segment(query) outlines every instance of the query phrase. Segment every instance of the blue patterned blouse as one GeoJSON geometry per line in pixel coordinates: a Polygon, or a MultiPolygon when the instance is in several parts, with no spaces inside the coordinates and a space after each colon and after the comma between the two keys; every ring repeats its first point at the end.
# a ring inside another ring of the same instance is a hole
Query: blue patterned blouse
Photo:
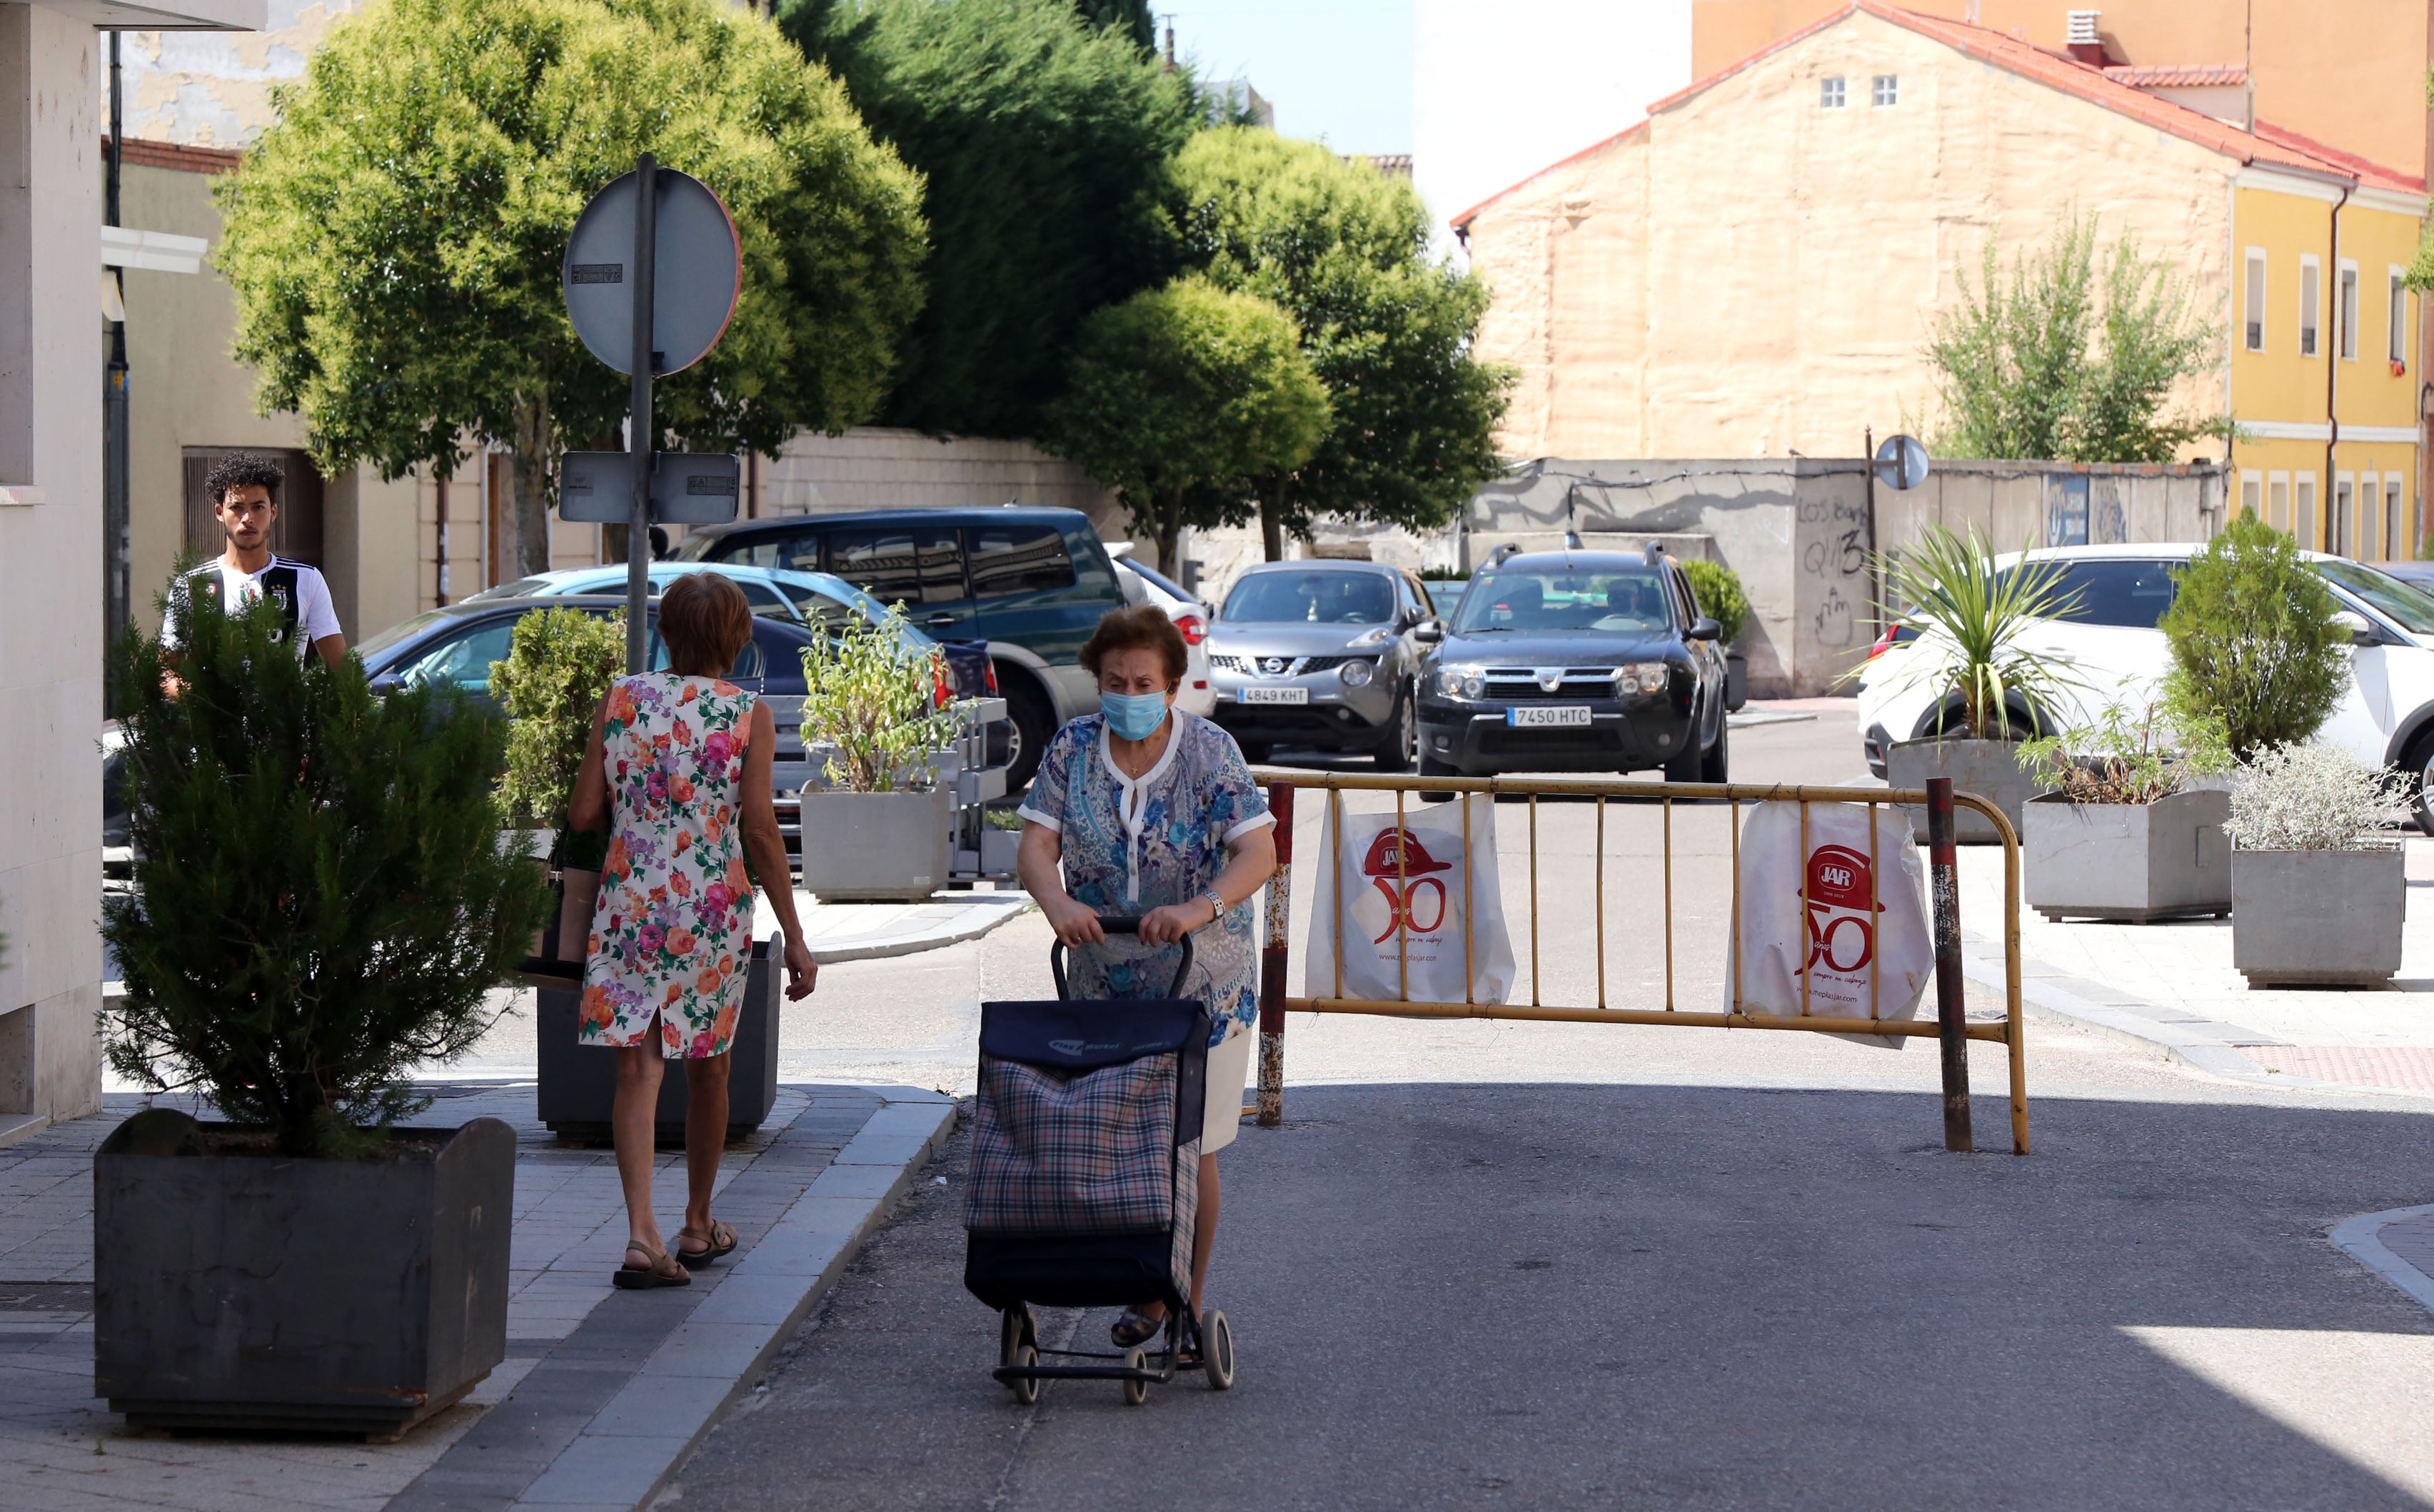
{"type": "MultiPolygon", "coordinates": [[[[1065,885],[1072,898],[1105,917],[1139,917],[1157,907],[1187,902],[1212,885],[1233,840],[1274,820],[1234,739],[1217,725],[1173,708],[1173,730],[1159,763],[1137,781],[1126,778],[1113,763],[1103,715],[1085,715],[1067,724],[1052,741],[1018,814],[1060,833],[1065,885]]],[[[1252,902],[1248,899],[1191,936],[1195,965],[1184,994],[1207,1002],[1216,1022],[1211,1044],[1254,1022],[1257,1011],[1257,945],[1252,902]]],[[[1165,997],[1174,975],[1175,948],[1145,948],[1126,936],[1112,936],[1107,945],[1073,952],[1070,988],[1076,999],[1165,997]]]]}

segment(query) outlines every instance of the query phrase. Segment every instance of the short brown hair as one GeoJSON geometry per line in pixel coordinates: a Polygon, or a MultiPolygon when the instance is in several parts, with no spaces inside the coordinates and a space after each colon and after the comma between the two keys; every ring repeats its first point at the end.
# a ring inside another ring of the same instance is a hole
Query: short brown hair
{"type": "Polygon", "coordinates": [[[1159,652],[1166,668],[1170,686],[1179,684],[1189,667],[1188,648],[1179,631],[1162,610],[1149,604],[1114,610],[1104,616],[1079,654],[1079,662],[1096,678],[1106,658],[1132,649],[1152,648],[1159,652]]]}
{"type": "Polygon", "coordinates": [[[752,633],[752,616],[749,603],[741,589],[724,575],[699,570],[677,576],[660,598],[659,627],[668,647],[670,670],[695,676],[726,677],[752,633]]]}

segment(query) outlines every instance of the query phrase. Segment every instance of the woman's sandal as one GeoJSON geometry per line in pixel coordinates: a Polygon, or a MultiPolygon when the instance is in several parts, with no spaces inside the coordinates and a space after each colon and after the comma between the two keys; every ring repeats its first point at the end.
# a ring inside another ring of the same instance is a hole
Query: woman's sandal
{"type": "Polygon", "coordinates": [[[1164,1317],[1153,1319],[1135,1310],[1127,1309],[1110,1328],[1110,1339],[1115,1346],[1122,1349],[1130,1349],[1140,1345],[1157,1336],[1167,1326],[1164,1317]]]}
{"type": "Polygon", "coordinates": [[[641,1254],[649,1263],[645,1265],[624,1264],[612,1274],[612,1284],[619,1289],[649,1289],[689,1285],[691,1273],[664,1249],[654,1251],[638,1241],[626,1246],[627,1255],[641,1254]]]}
{"type": "Polygon", "coordinates": [[[688,1269],[707,1267],[734,1250],[740,1242],[734,1229],[723,1221],[713,1220],[707,1234],[689,1227],[680,1228],[677,1235],[677,1244],[674,1253],[677,1260],[688,1269]],[[699,1250],[688,1250],[682,1246],[688,1239],[701,1242],[706,1246],[699,1250]]]}

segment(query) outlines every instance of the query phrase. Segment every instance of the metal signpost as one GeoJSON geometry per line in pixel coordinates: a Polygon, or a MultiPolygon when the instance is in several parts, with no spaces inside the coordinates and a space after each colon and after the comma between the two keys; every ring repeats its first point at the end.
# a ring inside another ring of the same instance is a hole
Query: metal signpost
{"type": "Polygon", "coordinates": [[[734,455],[655,453],[654,377],[679,372],[707,355],[723,335],[740,297],[740,246],[731,217],[714,193],[692,176],[661,167],[646,152],[632,172],[610,182],[587,205],[571,234],[560,275],[570,318],[586,348],[604,364],[631,375],[629,433],[625,453],[568,453],[562,461],[560,516],[569,521],[627,525],[627,671],[644,671],[650,524],[713,524],[734,518],[740,471],[734,455]]]}

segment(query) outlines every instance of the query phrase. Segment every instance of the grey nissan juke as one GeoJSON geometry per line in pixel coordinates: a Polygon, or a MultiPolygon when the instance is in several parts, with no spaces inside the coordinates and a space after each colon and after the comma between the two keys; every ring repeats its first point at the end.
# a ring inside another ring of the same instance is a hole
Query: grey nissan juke
{"type": "Polygon", "coordinates": [[[1384,771],[1408,771],[1417,752],[1416,678],[1423,652],[1420,636],[1438,623],[1428,592],[1417,577],[1395,566],[1345,558],[1261,563],[1243,572],[1226,596],[1208,641],[1217,723],[1233,734],[1250,762],[1265,762],[1276,746],[1370,754],[1384,771]]]}

